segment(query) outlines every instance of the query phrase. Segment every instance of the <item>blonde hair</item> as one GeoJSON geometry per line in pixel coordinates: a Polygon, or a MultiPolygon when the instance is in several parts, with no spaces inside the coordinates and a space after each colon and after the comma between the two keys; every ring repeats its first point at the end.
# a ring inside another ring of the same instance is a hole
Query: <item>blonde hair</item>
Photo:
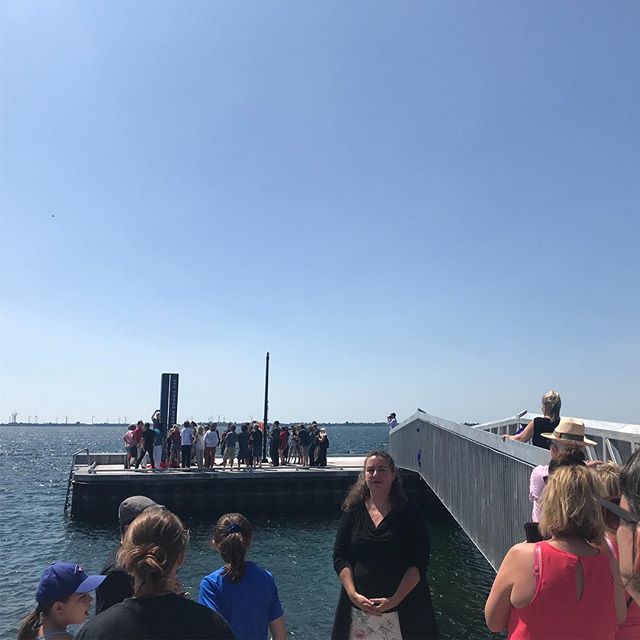
{"type": "Polygon", "coordinates": [[[599,464],[595,467],[596,474],[601,484],[601,497],[606,498],[619,497],[621,493],[620,483],[619,479],[620,473],[620,468],[617,464],[610,462],[599,464]]]}
{"type": "Polygon", "coordinates": [[[551,420],[552,422],[556,422],[560,420],[561,399],[560,394],[554,390],[550,390],[542,396],[542,406],[545,413],[551,420]]]}
{"type": "Polygon", "coordinates": [[[153,590],[164,586],[178,560],[184,556],[188,544],[189,534],[178,517],[162,507],[149,507],[129,525],[117,557],[119,565],[134,576],[136,583],[136,594],[153,590]]]}
{"type": "Polygon", "coordinates": [[[584,465],[560,467],[549,479],[541,500],[541,515],[539,525],[541,535],[545,537],[555,537],[574,536],[583,538],[587,541],[596,544],[601,544],[604,538],[605,526],[601,507],[599,502],[601,487],[596,474],[584,465]]]}

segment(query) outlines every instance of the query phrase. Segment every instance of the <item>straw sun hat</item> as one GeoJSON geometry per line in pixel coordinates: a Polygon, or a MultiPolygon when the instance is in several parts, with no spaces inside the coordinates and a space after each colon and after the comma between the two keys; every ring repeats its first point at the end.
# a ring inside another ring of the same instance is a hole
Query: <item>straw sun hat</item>
{"type": "Polygon", "coordinates": [[[552,441],[574,444],[582,446],[596,446],[597,443],[585,437],[585,425],[583,421],[572,418],[566,417],[561,419],[558,425],[552,433],[541,433],[542,436],[552,441]]]}

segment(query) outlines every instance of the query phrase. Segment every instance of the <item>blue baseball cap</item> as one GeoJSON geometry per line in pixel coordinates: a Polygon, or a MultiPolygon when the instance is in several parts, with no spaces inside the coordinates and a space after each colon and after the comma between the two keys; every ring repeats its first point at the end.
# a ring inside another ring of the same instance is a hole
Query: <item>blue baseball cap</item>
{"type": "Polygon", "coordinates": [[[99,575],[87,575],[78,564],[66,562],[54,562],[43,573],[39,583],[36,595],[37,602],[44,605],[66,600],[71,595],[77,593],[87,593],[96,589],[104,580],[107,576],[99,575]]]}

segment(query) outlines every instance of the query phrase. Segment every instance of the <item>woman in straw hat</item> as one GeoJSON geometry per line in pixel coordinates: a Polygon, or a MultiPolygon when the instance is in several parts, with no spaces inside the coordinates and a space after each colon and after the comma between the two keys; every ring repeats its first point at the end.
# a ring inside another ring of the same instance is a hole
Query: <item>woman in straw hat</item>
{"type": "MultiPolygon", "coordinates": [[[[550,453],[552,461],[557,460],[559,456],[565,456],[569,461],[584,462],[586,458],[586,446],[593,446],[597,444],[585,436],[585,422],[571,418],[562,418],[553,432],[540,435],[550,443],[550,453]]],[[[540,518],[540,502],[549,474],[549,465],[538,465],[532,471],[530,481],[529,499],[533,503],[532,520],[537,523],[540,518]]]]}
{"type": "Polygon", "coordinates": [[[600,484],[593,471],[583,465],[559,468],[550,478],[542,502],[540,533],[549,539],[538,543],[520,543],[512,547],[505,557],[496,577],[485,607],[485,619],[490,630],[496,632],[508,630],[510,640],[539,640],[551,638],[555,640],[615,640],[618,625],[626,616],[624,592],[617,563],[603,546],[605,528],[600,501],[600,484]]]}

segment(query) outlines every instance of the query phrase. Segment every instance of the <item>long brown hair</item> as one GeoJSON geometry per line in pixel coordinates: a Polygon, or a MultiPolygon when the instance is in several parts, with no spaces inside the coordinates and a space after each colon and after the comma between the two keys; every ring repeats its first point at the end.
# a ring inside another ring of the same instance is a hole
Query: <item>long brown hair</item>
{"type": "Polygon", "coordinates": [[[220,517],[215,526],[213,534],[213,542],[225,563],[223,574],[233,582],[237,582],[243,577],[246,563],[246,555],[252,540],[252,528],[249,522],[241,513],[227,513],[220,517]]]}
{"type": "Polygon", "coordinates": [[[184,556],[188,544],[189,534],[178,517],[162,507],[149,507],[131,523],[127,530],[117,557],[119,565],[134,576],[136,585],[136,594],[154,591],[167,586],[167,580],[179,559],[184,556]]]}
{"type": "Polygon", "coordinates": [[[390,489],[390,499],[392,506],[396,508],[402,506],[408,501],[402,485],[401,480],[394,461],[391,455],[384,451],[375,450],[367,454],[364,461],[363,468],[354,484],[350,487],[342,504],[342,511],[352,511],[356,506],[365,502],[370,496],[370,492],[365,480],[365,472],[367,460],[372,457],[379,457],[386,461],[395,477],[390,489]]]}
{"type": "Polygon", "coordinates": [[[28,614],[21,622],[17,637],[18,640],[35,640],[37,637],[39,628],[43,623],[43,617],[49,613],[53,605],[53,602],[45,607],[39,604],[36,609],[28,614]]]}

